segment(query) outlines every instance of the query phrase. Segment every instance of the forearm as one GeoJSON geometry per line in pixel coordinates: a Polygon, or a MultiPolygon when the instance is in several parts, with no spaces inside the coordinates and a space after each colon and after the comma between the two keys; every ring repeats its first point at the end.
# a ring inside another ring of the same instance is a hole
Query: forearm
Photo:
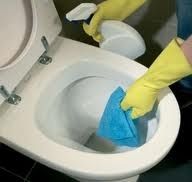
{"type": "Polygon", "coordinates": [[[181,46],[181,48],[185,56],[190,64],[192,65],[192,35],[185,41],[184,42],[181,46]]]}
{"type": "Polygon", "coordinates": [[[118,6],[122,7],[119,9],[123,10],[120,12],[120,18],[121,16],[120,20],[123,20],[129,16],[142,6],[147,0],[110,0],[108,0],[112,2],[113,1],[114,4],[117,3],[116,6],[116,7],[118,6]]]}

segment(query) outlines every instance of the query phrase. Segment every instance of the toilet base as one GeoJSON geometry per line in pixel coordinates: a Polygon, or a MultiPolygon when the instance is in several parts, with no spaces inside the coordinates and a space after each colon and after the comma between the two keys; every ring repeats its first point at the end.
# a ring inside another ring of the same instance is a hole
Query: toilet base
{"type": "Polygon", "coordinates": [[[100,181],[94,180],[84,180],[75,178],[80,182],[138,182],[139,176],[139,175],[135,176],[134,176],[130,178],[120,180],[110,181],[112,180],[108,181],[102,181],[98,180],[100,181]]]}

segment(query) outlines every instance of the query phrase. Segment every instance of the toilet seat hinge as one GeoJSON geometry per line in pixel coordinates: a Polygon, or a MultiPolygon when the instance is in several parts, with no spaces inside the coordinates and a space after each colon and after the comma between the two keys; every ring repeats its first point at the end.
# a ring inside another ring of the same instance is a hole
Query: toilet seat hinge
{"type": "Polygon", "coordinates": [[[4,87],[6,86],[0,85],[0,94],[7,100],[5,101],[11,104],[15,105],[19,104],[20,100],[21,102],[21,97],[13,93],[10,94],[6,88],[4,87]]]}
{"type": "Polygon", "coordinates": [[[41,55],[38,61],[42,64],[47,65],[51,63],[52,62],[52,58],[48,56],[47,57],[47,53],[49,49],[49,44],[45,36],[44,35],[41,39],[41,41],[45,49],[44,53],[41,55]]]}

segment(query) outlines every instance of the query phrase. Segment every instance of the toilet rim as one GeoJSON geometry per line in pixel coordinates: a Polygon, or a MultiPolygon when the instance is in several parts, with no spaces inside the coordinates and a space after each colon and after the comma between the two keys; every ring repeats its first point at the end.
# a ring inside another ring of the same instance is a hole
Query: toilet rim
{"type": "MultiPolygon", "coordinates": [[[[63,169],[70,171],[74,174],[87,176],[91,177],[95,176],[96,177],[101,176],[101,179],[114,176],[115,177],[125,175],[125,176],[129,175],[138,174],[138,171],[143,171],[151,167],[160,161],[168,152],[176,139],[179,129],[180,119],[177,114],[169,116],[169,118],[160,113],[166,113],[170,111],[170,113],[173,109],[175,113],[180,113],[178,105],[176,100],[174,96],[168,88],[162,92],[160,97],[163,97],[159,105],[159,111],[160,119],[159,126],[155,134],[152,139],[141,147],[135,150],[122,153],[114,154],[99,154],[84,152],[72,149],[65,146],[55,145],[55,147],[58,146],[58,151],[57,155],[52,158],[53,165],[58,169],[62,170],[63,169]],[[64,155],[71,156],[64,158],[63,160],[58,156],[66,156],[64,155]],[[169,106],[171,102],[172,107],[169,106]],[[97,165],[92,165],[95,163],[97,165]],[[72,157],[73,159],[69,158],[72,157]],[[166,101],[169,100],[169,102],[166,101]]],[[[99,64],[107,65],[109,64],[113,65],[112,61],[107,63],[108,62],[92,61],[94,62],[89,62],[91,67],[91,64],[99,64]]],[[[83,61],[81,62],[85,63],[88,61],[83,61]]],[[[121,68],[115,68],[118,70],[121,68]]],[[[48,158],[51,159],[50,155],[48,158]]],[[[127,71],[125,67],[124,70],[127,71]]]]}
{"type": "MultiPolygon", "coordinates": [[[[140,173],[150,168],[159,162],[168,152],[176,139],[179,129],[180,118],[179,117],[179,108],[175,98],[169,89],[165,89],[164,92],[168,94],[161,100],[159,112],[160,112],[160,121],[158,129],[152,139],[147,143],[141,147],[135,150],[122,153],[112,154],[98,154],[78,151],[56,143],[48,138],[36,127],[34,115],[28,116],[28,118],[32,118],[29,125],[26,121],[26,118],[21,117],[20,123],[25,124],[27,129],[22,136],[18,136],[18,138],[12,134],[3,134],[6,136],[2,140],[14,147],[26,153],[45,164],[54,168],[62,172],[67,172],[67,171],[75,176],[81,176],[87,178],[103,179],[127,176],[132,176],[140,173]],[[170,112],[172,109],[177,114],[168,116],[169,118],[161,114],[170,112]],[[29,138],[27,139],[32,142],[26,142],[24,138],[29,138]],[[171,102],[172,107],[169,106],[171,102]]],[[[107,55],[105,62],[97,60],[96,63],[100,63],[104,65],[112,65],[121,71],[127,72],[127,69],[131,69],[136,63],[130,60],[129,64],[126,63],[127,59],[122,62],[118,62],[118,65],[123,64],[117,68],[115,55],[112,55],[115,60],[107,60],[107,55]]],[[[57,75],[60,70],[67,69],[70,65],[78,63],[69,59],[69,65],[66,64],[63,68],[59,67],[57,63],[53,64],[50,68],[45,70],[43,75],[42,73],[37,76],[37,79],[41,78],[44,79],[49,75],[51,80],[50,74],[54,72],[57,66],[57,75]]],[[[22,102],[17,108],[22,107],[22,102]]],[[[30,88],[32,92],[27,94],[33,93],[33,88],[30,88]]],[[[32,83],[36,81],[35,78],[32,83]]],[[[118,56],[117,58],[122,58],[118,56]]],[[[136,68],[135,72],[137,72],[136,68]]]]}
{"type": "MultiPolygon", "coordinates": [[[[30,142],[20,143],[18,139],[12,138],[3,139],[2,143],[3,142],[24,153],[41,162],[46,165],[62,172],[70,174],[77,177],[81,176],[83,178],[102,179],[100,180],[108,179],[121,178],[133,176],[141,173],[149,169],[155,165],[163,158],[164,158],[169,151],[173,144],[176,139],[177,133],[179,129],[177,124],[173,125],[173,121],[175,122],[179,122],[179,118],[173,115],[168,119],[162,116],[162,121],[160,122],[159,127],[156,133],[152,139],[141,147],[134,150],[121,153],[111,154],[103,154],[84,152],[72,149],[60,144],[56,143],[48,138],[35,127],[30,128],[31,132],[25,132],[23,136],[19,140],[25,140],[22,138],[27,138],[30,142]]],[[[164,112],[168,112],[169,104],[164,104],[163,111],[160,108],[160,112],[164,112]]],[[[167,88],[164,92],[170,92],[167,88]]],[[[167,96],[174,98],[172,94],[167,96]]],[[[35,123],[35,121],[31,121],[30,123],[35,123]]],[[[180,109],[175,107],[174,109],[180,109]]],[[[30,118],[33,120],[35,118],[30,118]]]]}
{"type": "MultiPolygon", "coordinates": [[[[101,179],[120,176],[135,175],[140,173],[152,167],[160,161],[167,154],[174,143],[176,139],[179,128],[179,124],[172,125],[174,120],[174,122],[179,122],[180,119],[175,117],[175,115],[173,115],[168,119],[162,116],[158,129],[152,139],[142,146],[134,150],[121,153],[111,154],[98,154],[86,152],[75,150],[59,144],[54,143],[51,141],[47,141],[47,149],[55,148],[57,152],[56,156],[48,155],[45,158],[49,159],[53,166],[63,172],[68,171],[75,175],[79,176],[79,175],[87,177],[101,177],[101,179]],[[62,160],[60,156],[66,156],[62,160]]],[[[161,109],[160,112],[168,112],[166,108],[170,107],[168,105],[164,105],[163,111],[161,109]]],[[[179,111],[179,107],[174,108],[179,111]]],[[[172,102],[176,102],[176,100],[172,102]]]]}
{"type": "MultiPolygon", "coordinates": [[[[26,136],[24,134],[20,140],[25,140],[22,138],[28,138],[29,142],[21,143],[15,138],[7,138],[5,143],[9,144],[17,149],[22,152],[41,162],[46,165],[62,172],[70,174],[77,177],[81,176],[83,178],[99,179],[103,180],[118,178],[130,177],[141,173],[149,169],[157,164],[161,160],[165,157],[174,143],[176,139],[179,128],[179,124],[173,125],[173,122],[179,122],[179,118],[172,114],[169,119],[163,116],[162,116],[160,124],[158,129],[152,139],[142,146],[134,150],[121,153],[111,154],[103,154],[84,152],[73,149],[57,143],[48,138],[39,130],[34,126],[30,128],[31,132],[25,132],[26,136]]],[[[169,112],[168,108],[170,108],[168,103],[159,103],[164,104],[164,108],[160,109],[159,113],[164,112],[169,112]]],[[[167,94],[169,95],[165,97],[171,97],[174,103],[176,101],[172,94],[167,94]]],[[[34,119],[33,117],[30,123],[35,123],[34,119]]],[[[180,110],[175,103],[176,106],[174,109],[180,110]]],[[[166,89],[165,92],[170,92],[170,90],[166,89]]]]}

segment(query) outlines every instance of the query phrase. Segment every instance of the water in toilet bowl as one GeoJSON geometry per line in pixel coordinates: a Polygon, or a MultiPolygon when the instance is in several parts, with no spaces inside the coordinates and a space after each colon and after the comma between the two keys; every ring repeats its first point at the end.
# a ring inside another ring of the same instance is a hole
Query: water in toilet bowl
{"type": "MultiPolygon", "coordinates": [[[[36,118],[38,126],[42,132],[44,134],[50,139],[62,145],[78,150],[86,152],[109,153],[115,153],[134,150],[136,148],[126,147],[118,147],[108,141],[102,139],[95,135],[102,114],[109,97],[114,90],[119,86],[125,89],[129,85],[132,83],[132,78],[123,78],[123,75],[113,78],[109,78],[114,75],[106,76],[101,73],[103,68],[103,73],[107,73],[107,69],[101,66],[99,75],[93,74],[94,71],[89,68],[85,74],[84,69],[78,78],[66,81],[67,76],[64,75],[54,83],[56,85],[50,85],[50,88],[45,90],[50,90],[42,98],[42,102],[47,104],[43,107],[41,104],[41,99],[37,108],[38,113],[36,118]],[[88,76],[90,70],[92,76],[88,76]],[[52,93],[50,89],[54,89],[52,93]],[[61,86],[62,84],[62,88],[58,88],[61,86]]],[[[158,120],[156,116],[156,110],[155,110],[135,123],[140,135],[141,141],[141,146],[150,140],[154,135],[158,126],[158,120]]],[[[79,73],[81,70],[81,66],[77,65],[79,73]]],[[[71,76],[69,77],[73,78],[75,77],[71,76]]]]}

